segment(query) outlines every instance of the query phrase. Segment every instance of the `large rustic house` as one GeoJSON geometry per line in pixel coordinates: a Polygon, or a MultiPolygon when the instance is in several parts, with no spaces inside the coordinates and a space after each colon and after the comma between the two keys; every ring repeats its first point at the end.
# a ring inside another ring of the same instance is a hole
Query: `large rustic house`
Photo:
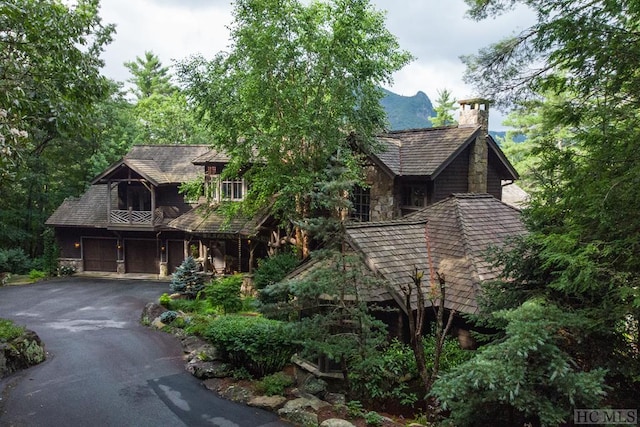
{"type": "MultiPolygon", "coordinates": [[[[127,155],[100,174],[81,197],[65,200],[46,222],[54,228],[62,263],[72,265],[79,271],[96,271],[124,273],[144,273],[165,276],[172,273],[188,254],[199,258],[205,270],[218,272],[251,272],[257,258],[267,255],[270,233],[269,218],[234,218],[230,221],[215,208],[223,202],[243,200],[248,185],[242,178],[222,180],[220,174],[229,160],[227,156],[202,145],[152,145],[133,147],[127,155]],[[203,178],[210,198],[207,202],[189,201],[178,191],[180,184],[199,178],[203,178]]],[[[371,156],[367,171],[367,187],[354,189],[352,218],[359,222],[378,221],[399,218],[442,200],[453,193],[487,193],[499,200],[502,196],[502,184],[517,179],[517,174],[488,132],[488,111],[483,100],[460,101],[462,107],[459,126],[390,132],[378,137],[384,151],[371,156]]]]}

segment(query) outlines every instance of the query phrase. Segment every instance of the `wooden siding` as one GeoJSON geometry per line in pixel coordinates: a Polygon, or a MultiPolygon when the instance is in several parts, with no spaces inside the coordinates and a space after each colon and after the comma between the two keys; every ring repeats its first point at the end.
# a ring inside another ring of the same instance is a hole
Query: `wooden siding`
{"type": "Polygon", "coordinates": [[[499,200],[502,200],[502,182],[500,177],[492,162],[489,162],[488,168],[487,179],[487,192],[499,200]]]}
{"type": "Polygon", "coordinates": [[[454,193],[466,193],[468,189],[469,149],[467,148],[436,177],[434,184],[434,193],[433,198],[429,203],[435,203],[444,199],[454,193]]]}

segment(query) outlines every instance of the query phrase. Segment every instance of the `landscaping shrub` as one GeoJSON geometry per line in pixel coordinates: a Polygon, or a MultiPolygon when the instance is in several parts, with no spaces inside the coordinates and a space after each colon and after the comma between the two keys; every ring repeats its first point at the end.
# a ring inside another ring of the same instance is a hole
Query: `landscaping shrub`
{"type": "Polygon", "coordinates": [[[159,298],[159,304],[168,309],[170,309],[171,301],[169,294],[165,293],[163,293],[159,298]]]}
{"type": "Polygon", "coordinates": [[[258,267],[254,274],[254,286],[259,290],[263,289],[267,286],[272,285],[280,281],[298,265],[299,261],[296,255],[290,252],[284,252],[269,258],[262,259],[258,261],[258,267]]]}
{"type": "Polygon", "coordinates": [[[76,273],[76,268],[73,266],[65,265],[61,265],[58,270],[58,274],[61,276],[70,276],[76,273]]]}
{"type": "Polygon", "coordinates": [[[221,353],[225,359],[236,367],[245,367],[253,376],[260,377],[279,371],[290,362],[292,356],[298,348],[293,342],[290,327],[287,323],[260,317],[252,317],[232,315],[219,316],[211,322],[205,336],[221,353]]]}
{"type": "Polygon", "coordinates": [[[279,395],[283,395],[286,388],[291,386],[294,384],[294,380],[291,376],[286,374],[283,372],[277,372],[267,376],[265,376],[262,380],[258,382],[256,386],[258,391],[268,396],[279,395]]]}
{"type": "Polygon", "coordinates": [[[160,316],[160,321],[165,324],[169,324],[175,320],[178,316],[178,313],[174,311],[165,311],[167,312],[163,312],[160,316]]]}
{"type": "Polygon", "coordinates": [[[22,248],[16,248],[14,249],[0,249],[0,272],[7,272],[15,274],[25,274],[33,267],[30,259],[22,248]]]}
{"type": "Polygon", "coordinates": [[[207,298],[213,307],[220,307],[225,314],[236,313],[242,309],[242,300],[240,292],[243,281],[243,275],[237,274],[217,279],[207,286],[205,291],[207,298]]]}
{"type": "Polygon", "coordinates": [[[197,265],[193,257],[187,257],[183,262],[176,270],[173,274],[170,286],[171,291],[182,294],[191,299],[195,299],[200,291],[204,290],[205,283],[204,276],[199,270],[197,265]]]}
{"type": "Polygon", "coordinates": [[[22,335],[26,331],[23,327],[15,325],[12,321],[5,319],[0,318],[0,342],[4,342],[9,341],[22,335]]]}
{"type": "Polygon", "coordinates": [[[42,279],[46,277],[46,273],[45,272],[40,270],[32,269],[29,273],[29,279],[33,281],[38,281],[36,280],[42,279]]]}

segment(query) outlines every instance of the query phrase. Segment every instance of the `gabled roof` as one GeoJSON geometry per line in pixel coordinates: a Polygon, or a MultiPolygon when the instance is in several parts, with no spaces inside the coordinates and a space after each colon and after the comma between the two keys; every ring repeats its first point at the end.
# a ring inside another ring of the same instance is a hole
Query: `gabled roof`
{"type": "MultiPolygon", "coordinates": [[[[373,156],[375,161],[385,169],[391,176],[425,176],[434,179],[463,151],[481,134],[483,130],[479,127],[440,127],[394,131],[383,134],[377,138],[383,147],[383,151],[373,156]]],[[[502,164],[505,176],[501,179],[517,179],[518,174],[490,135],[486,139],[489,149],[495,153],[502,164]]]]}
{"type": "Polygon", "coordinates": [[[360,252],[366,263],[371,269],[387,280],[396,299],[402,307],[404,298],[402,288],[411,282],[411,276],[415,268],[425,273],[423,284],[428,284],[429,266],[427,247],[430,246],[431,258],[435,270],[444,275],[447,289],[445,307],[459,312],[474,313],[478,311],[477,300],[480,282],[495,279],[499,274],[485,260],[485,253],[490,246],[504,246],[506,238],[526,233],[520,218],[520,211],[505,204],[489,195],[481,194],[455,194],[450,197],[404,218],[396,221],[351,225],[347,226],[347,237],[354,248],[360,252]]]}
{"type": "Polygon", "coordinates": [[[211,150],[208,145],[139,145],[132,147],[125,157],[108,168],[101,174],[93,180],[93,184],[105,182],[123,167],[129,168],[156,186],[166,184],[173,184],[185,182],[195,179],[203,171],[191,162],[211,150]]]}
{"type": "Polygon", "coordinates": [[[230,156],[222,152],[220,152],[214,149],[209,149],[211,150],[198,157],[191,162],[196,165],[203,165],[207,163],[216,163],[220,162],[222,163],[226,163],[230,161],[230,156]]]}
{"type": "Polygon", "coordinates": [[[103,228],[107,228],[107,211],[106,207],[108,203],[107,185],[103,184],[97,184],[89,187],[85,193],[79,198],[67,198],[54,212],[46,221],[46,225],[63,226],[68,226],[72,227],[77,226],[103,228]]]}

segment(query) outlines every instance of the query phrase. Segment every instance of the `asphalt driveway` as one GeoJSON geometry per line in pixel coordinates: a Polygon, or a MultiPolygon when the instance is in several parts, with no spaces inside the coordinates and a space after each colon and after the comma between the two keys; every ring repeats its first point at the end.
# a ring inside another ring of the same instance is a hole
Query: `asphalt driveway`
{"type": "Polygon", "coordinates": [[[132,280],[111,280],[71,278],[54,280],[35,284],[0,288],[0,317],[8,318],[35,331],[44,342],[48,357],[44,363],[0,380],[0,426],[226,426],[286,426],[274,414],[221,399],[203,387],[200,382],[185,371],[180,343],[173,336],[142,326],[139,322],[141,310],[147,302],[155,300],[169,288],[167,283],[132,280]]]}

